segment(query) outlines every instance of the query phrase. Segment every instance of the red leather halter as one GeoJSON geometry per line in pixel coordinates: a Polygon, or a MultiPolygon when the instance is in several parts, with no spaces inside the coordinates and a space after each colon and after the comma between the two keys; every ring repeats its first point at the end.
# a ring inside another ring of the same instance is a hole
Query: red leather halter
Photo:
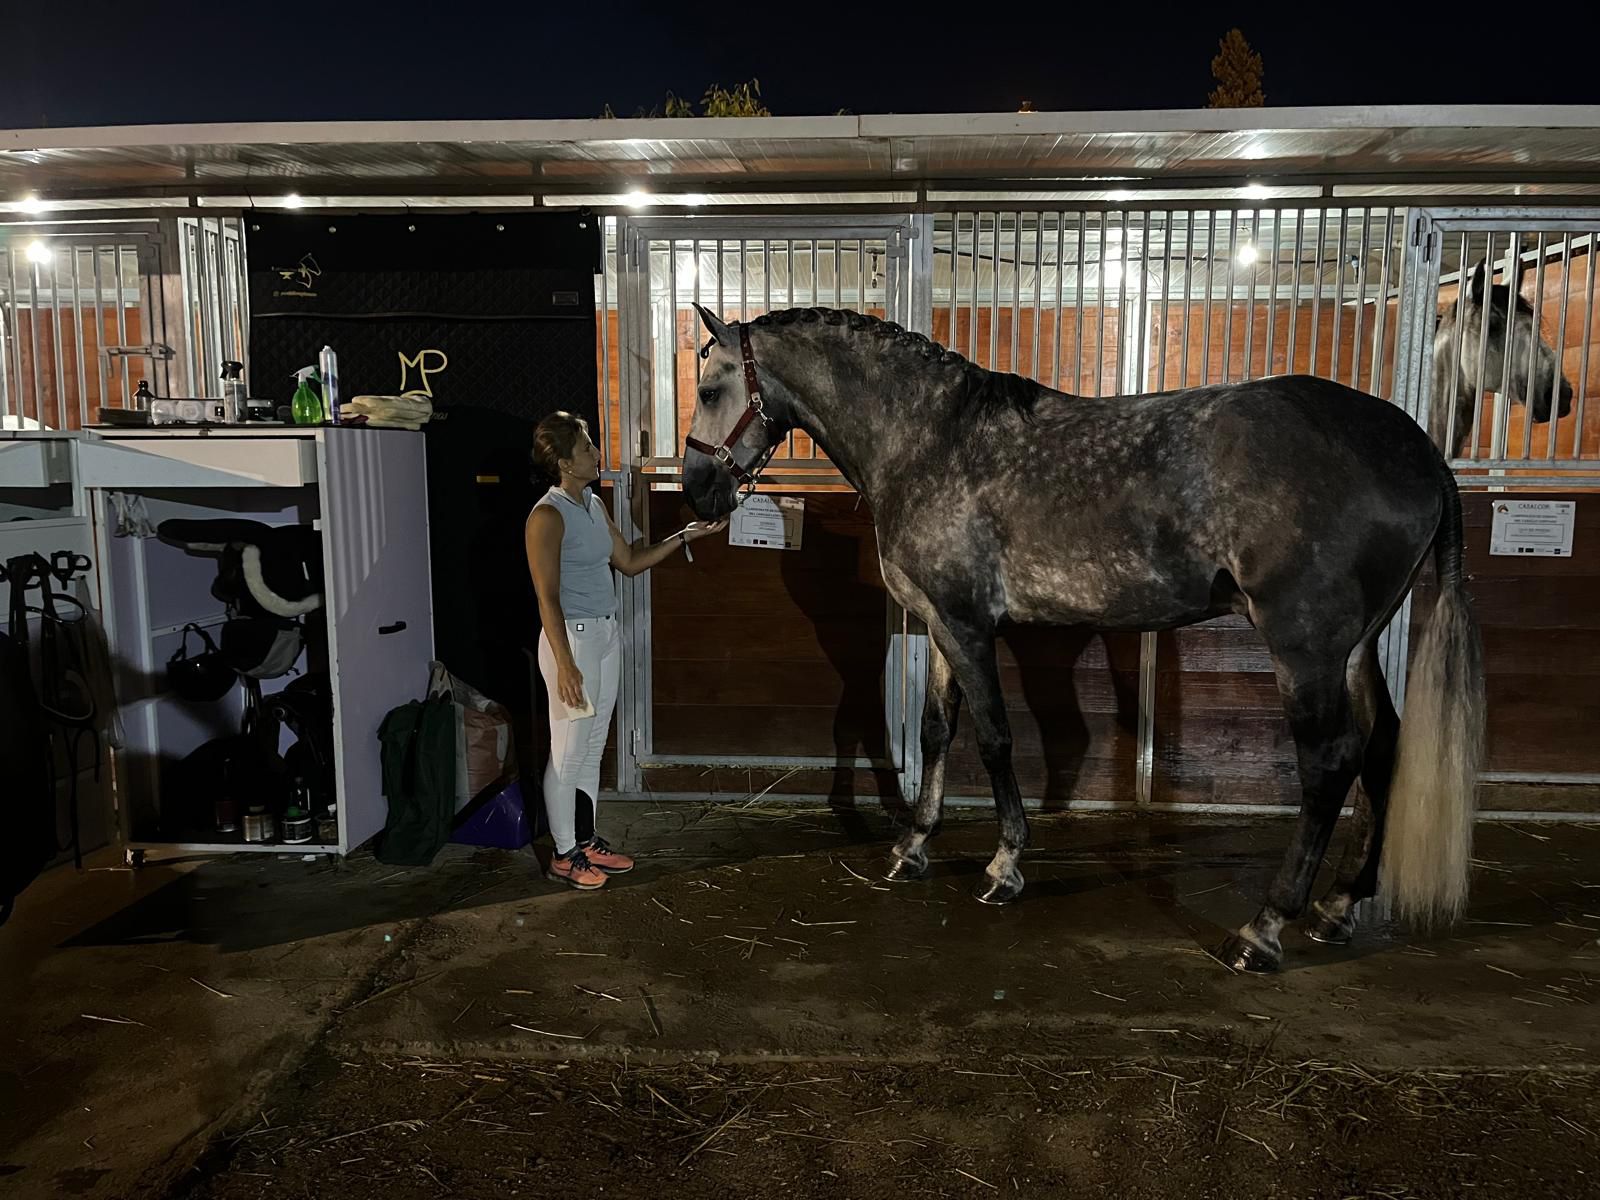
{"type": "Polygon", "coordinates": [[[714,446],[691,436],[686,437],[687,447],[708,455],[726,469],[747,494],[754,491],[763,470],[777,449],[776,441],[748,469],[735,461],[733,451],[748,427],[759,418],[765,430],[771,426],[771,419],[764,413],[764,404],[757,382],[756,365],[750,343],[749,325],[740,323],[739,328],[741,355],[748,405],[720,446],[714,446]]]}

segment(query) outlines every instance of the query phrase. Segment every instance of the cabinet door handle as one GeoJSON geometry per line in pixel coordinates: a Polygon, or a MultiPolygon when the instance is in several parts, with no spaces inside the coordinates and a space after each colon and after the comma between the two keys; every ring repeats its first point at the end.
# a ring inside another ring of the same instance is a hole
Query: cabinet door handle
{"type": "Polygon", "coordinates": [[[392,624],[383,625],[378,628],[379,635],[387,635],[397,633],[403,631],[408,627],[406,621],[399,621],[392,624]]]}

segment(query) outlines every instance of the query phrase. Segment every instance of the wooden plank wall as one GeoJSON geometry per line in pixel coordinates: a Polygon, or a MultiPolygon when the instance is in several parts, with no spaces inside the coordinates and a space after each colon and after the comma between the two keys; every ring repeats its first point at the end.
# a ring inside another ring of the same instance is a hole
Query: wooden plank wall
{"type": "MultiPolygon", "coordinates": [[[[695,544],[693,564],[676,554],[651,572],[654,751],[664,755],[886,758],[890,751],[885,719],[884,666],[888,647],[887,600],[879,570],[871,511],[852,494],[807,494],[802,547],[798,552],[732,547],[718,537],[695,544]]],[[[803,772],[779,784],[779,791],[848,795],[895,795],[893,772],[847,769],[836,772],[803,772]]],[[[648,774],[652,790],[729,791],[743,794],[759,787],[745,771],[670,768],[648,774]]],[[[651,519],[656,538],[664,536],[692,518],[678,491],[651,493],[651,519]]]]}
{"type": "MultiPolygon", "coordinates": [[[[1571,560],[1489,555],[1493,504],[1506,494],[1470,493],[1462,495],[1470,591],[1483,634],[1488,704],[1487,770],[1499,772],[1600,774],[1600,625],[1600,496],[1519,492],[1514,498],[1576,500],[1577,523],[1571,560]]],[[[1481,804],[1503,810],[1594,810],[1600,807],[1600,786],[1562,787],[1504,783],[1484,786],[1481,804]]],[[[1435,587],[1430,567],[1419,585],[1413,607],[1413,646],[1420,636],[1422,619],[1431,611],[1435,587]]]]}

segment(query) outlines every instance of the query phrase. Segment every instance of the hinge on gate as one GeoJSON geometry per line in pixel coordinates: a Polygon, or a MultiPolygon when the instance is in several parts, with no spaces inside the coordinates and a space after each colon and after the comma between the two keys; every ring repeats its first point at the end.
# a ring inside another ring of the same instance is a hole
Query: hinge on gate
{"type": "Polygon", "coordinates": [[[1431,230],[1427,235],[1423,246],[1422,259],[1425,263],[1431,261],[1432,251],[1434,240],[1434,234],[1431,230]]]}
{"type": "Polygon", "coordinates": [[[630,752],[637,761],[639,755],[639,746],[641,739],[641,731],[636,729],[631,731],[630,744],[630,752]]]}

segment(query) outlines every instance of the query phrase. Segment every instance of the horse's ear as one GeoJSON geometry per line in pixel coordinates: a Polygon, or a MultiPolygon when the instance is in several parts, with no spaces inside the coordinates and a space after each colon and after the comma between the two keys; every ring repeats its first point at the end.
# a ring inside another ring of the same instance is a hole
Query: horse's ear
{"type": "Polygon", "coordinates": [[[729,325],[699,303],[695,303],[694,307],[707,331],[720,343],[731,344],[732,338],[729,325]]]}
{"type": "Polygon", "coordinates": [[[1486,280],[1486,266],[1485,261],[1480,259],[1474,268],[1469,287],[1469,294],[1474,303],[1480,306],[1484,303],[1486,280]]]}

